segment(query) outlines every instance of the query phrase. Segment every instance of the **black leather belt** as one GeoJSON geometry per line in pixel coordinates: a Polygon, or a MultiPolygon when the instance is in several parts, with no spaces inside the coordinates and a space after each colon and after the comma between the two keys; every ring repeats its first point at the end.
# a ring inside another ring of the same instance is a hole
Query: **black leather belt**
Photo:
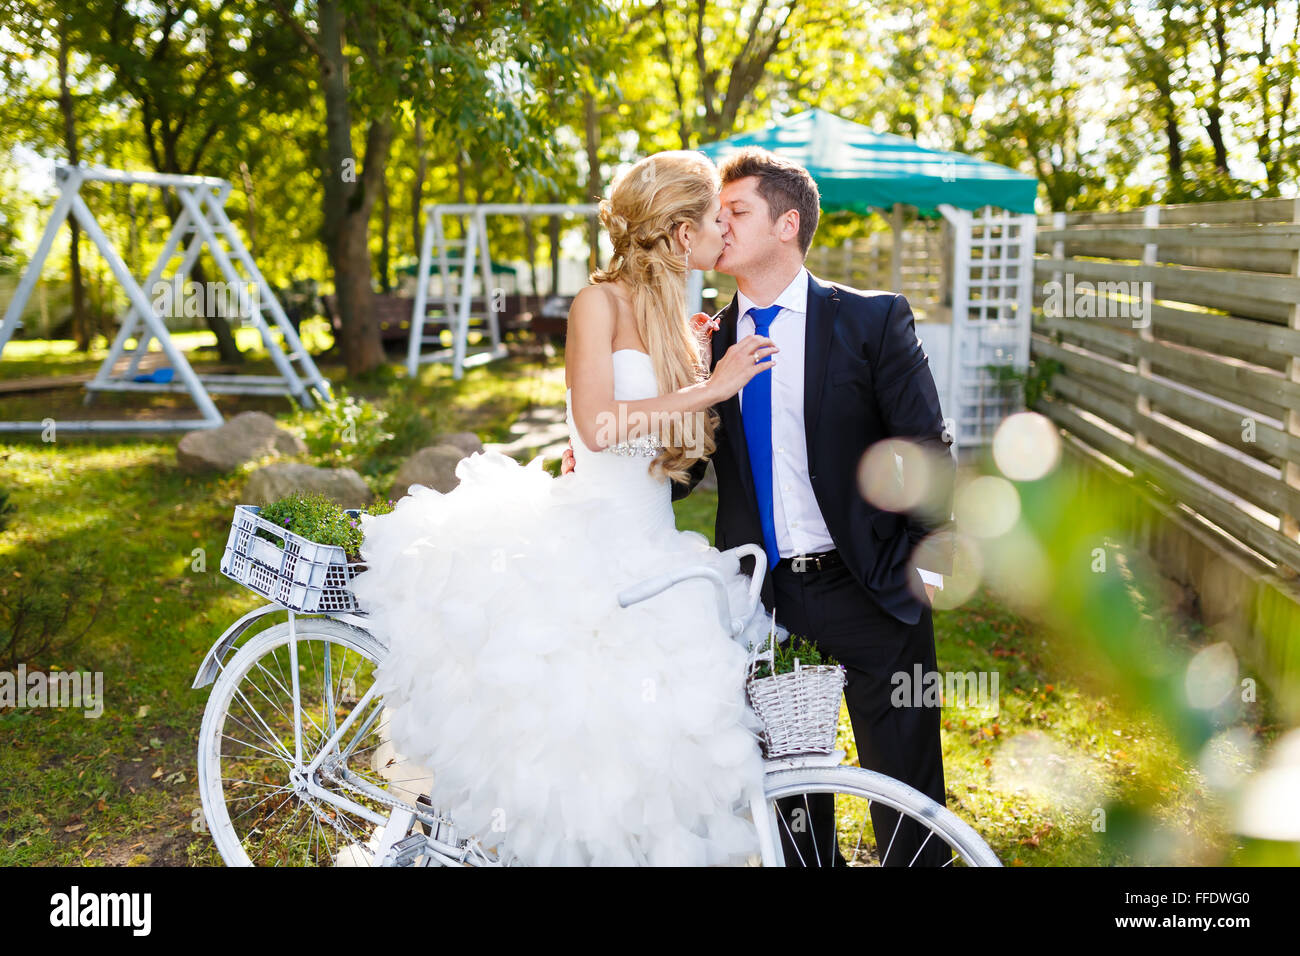
{"type": "Polygon", "coordinates": [[[796,573],[807,573],[813,571],[820,571],[843,565],[843,561],[836,549],[818,553],[797,554],[783,560],[788,561],[791,570],[796,573]]]}

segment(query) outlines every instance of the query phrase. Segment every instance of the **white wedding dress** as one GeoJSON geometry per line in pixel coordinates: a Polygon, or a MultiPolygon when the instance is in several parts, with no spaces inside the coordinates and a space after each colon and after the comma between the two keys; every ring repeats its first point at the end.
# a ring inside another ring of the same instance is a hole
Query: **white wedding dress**
{"type": "MultiPolygon", "coordinates": [[[[742,865],[759,850],[747,800],[763,784],[757,720],[744,697],[745,642],[760,640],[772,624],[761,608],[737,641],[723,631],[711,583],[690,579],[640,604],[621,609],[615,594],[635,582],[687,565],[706,564],[723,572],[735,615],[744,608],[749,578],[700,533],[676,529],[668,480],[648,473],[651,451],[636,442],[594,453],[584,445],[573,423],[571,389],[565,402],[577,469],[559,479],[544,471],[540,455],[525,466],[498,452],[474,453],[457,464],[458,486],[446,494],[416,484],[390,514],[363,518],[365,570],[352,583],[373,629],[390,647],[375,676],[388,710],[391,745],[432,774],[432,803],[454,819],[462,837],[472,834],[503,857],[530,865],[742,865]]],[[[615,398],[627,402],[660,394],[649,355],[623,348],[613,353],[615,398]]]]}

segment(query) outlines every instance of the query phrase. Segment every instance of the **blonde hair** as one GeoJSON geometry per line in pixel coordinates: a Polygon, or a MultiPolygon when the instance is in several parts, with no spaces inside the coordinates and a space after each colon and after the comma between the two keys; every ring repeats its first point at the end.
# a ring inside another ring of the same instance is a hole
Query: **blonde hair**
{"type": "MultiPolygon", "coordinates": [[[[650,355],[661,395],[706,379],[709,372],[703,337],[691,327],[686,311],[686,256],[675,248],[674,234],[682,223],[700,224],[720,187],[717,169],[702,153],[677,149],[643,158],[621,177],[598,209],[613,246],[613,255],[606,269],[594,271],[589,278],[594,283],[624,280],[631,294],[635,326],[650,355]]],[[[714,437],[720,421],[716,412],[709,409],[653,424],[664,447],[650,463],[650,471],[684,483],[689,479],[689,468],[701,458],[708,458],[717,447],[714,437]]]]}

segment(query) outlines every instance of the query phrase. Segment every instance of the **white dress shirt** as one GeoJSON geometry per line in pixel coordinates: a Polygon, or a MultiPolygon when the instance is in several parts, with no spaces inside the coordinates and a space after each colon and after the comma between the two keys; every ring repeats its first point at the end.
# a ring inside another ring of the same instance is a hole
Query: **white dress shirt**
{"type": "MultiPolygon", "coordinates": [[[[802,266],[795,278],[771,303],[782,305],[772,322],[768,334],[780,351],[771,370],[761,373],[771,376],[773,475],[773,511],[779,557],[783,558],[835,549],[810,483],[804,420],[805,337],[809,273],[802,266]]],[[[742,292],[737,291],[738,316],[737,341],[755,333],[754,319],[747,313],[757,305],[742,292]]],[[[923,582],[943,588],[943,577],[934,572],[917,568],[923,582]]],[[[745,387],[738,395],[743,415],[745,387]]]]}

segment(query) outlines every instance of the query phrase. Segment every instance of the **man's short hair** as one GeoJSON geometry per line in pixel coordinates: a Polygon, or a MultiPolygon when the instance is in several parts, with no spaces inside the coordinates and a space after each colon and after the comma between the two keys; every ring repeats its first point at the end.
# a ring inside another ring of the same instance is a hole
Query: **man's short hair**
{"type": "Polygon", "coordinates": [[[758,177],[757,191],[768,204],[772,222],[793,208],[799,213],[799,232],[798,239],[802,254],[806,258],[819,220],[820,210],[820,197],[816,182],[805,168],[758,146],[746,146],[725,159],[720,168],[721,182],[725,184],[752,176],[758,177]]]}

